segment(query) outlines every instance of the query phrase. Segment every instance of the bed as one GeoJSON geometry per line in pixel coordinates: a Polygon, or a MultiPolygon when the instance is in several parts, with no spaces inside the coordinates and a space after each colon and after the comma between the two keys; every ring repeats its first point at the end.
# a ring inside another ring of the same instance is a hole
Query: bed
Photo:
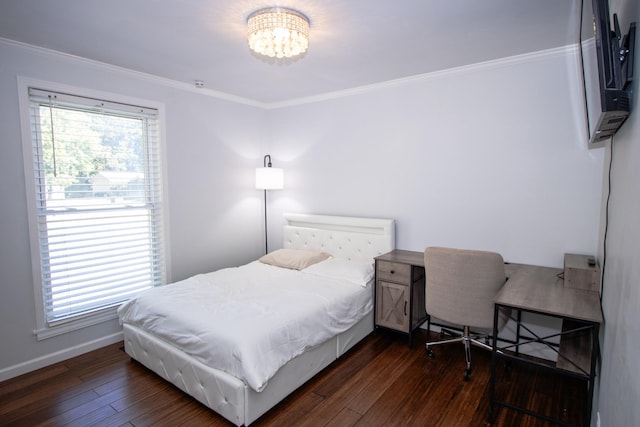
{"type": "Polygon", "coordinates": [[[283,268],[277,263],[257,260],[238,268],[225,269],[148,291],[121,306],[119,312],[124,332],[125,350],[131,357],[236,425],[249,425],[292,392],[351,348],[373,331],[373,258],[395,247],[394,220],[302,214],[284,214],[283,247],[278,253],[324,253],[331,257],[304,268],[283,268]],[[214,307],[204,303],[209,297],[226,303],[214,307]],[[172,324],[181,324],[178,330],[167,331],[172,324]],[[205,326],[195,325],[195,319],[204,320],[205,326]],[[274,327],[268,330],[271,319],[275,319],[274,327]],[[329,315],[328,322],[318,320],[329,315]],[[277,296],[272,301],[267,294],[277,296]],[[195,302],[186,299],[196,296],[195,302]]]}

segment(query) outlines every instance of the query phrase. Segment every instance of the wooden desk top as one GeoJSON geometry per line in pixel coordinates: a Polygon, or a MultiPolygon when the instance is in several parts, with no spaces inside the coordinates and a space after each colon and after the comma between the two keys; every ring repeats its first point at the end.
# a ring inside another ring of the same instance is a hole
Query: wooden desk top
{"type": "Polygon", "coordinates": [[[599,296],[597,292],[564,287],[563,280],[558,278],[558,274],[562,273],[562,269],[518,264],[506,264],[505,269],[509,279],[494,299],[494,303],[518,309],[522,309],[565,318],[569,318],[597,323],[602,323],[602,313],[599,296]]]}

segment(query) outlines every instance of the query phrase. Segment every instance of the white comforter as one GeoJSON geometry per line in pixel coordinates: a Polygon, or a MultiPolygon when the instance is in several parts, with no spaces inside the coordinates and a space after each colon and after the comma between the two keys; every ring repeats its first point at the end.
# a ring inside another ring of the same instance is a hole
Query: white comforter
{"type": "Polygon", "coordinates": [[[230,268],[195,276],[173,284],[149,290],[123,304],[119,309],[121,322],[135,325],[169,342],[203,363],[242,379],[254,390],[261,391],[280,367],[307,349],[319,344],[354,325],[372,309],[372,286],[363,287],[350,282],[272,266],[256,261],[241,267],[230,268]]]}

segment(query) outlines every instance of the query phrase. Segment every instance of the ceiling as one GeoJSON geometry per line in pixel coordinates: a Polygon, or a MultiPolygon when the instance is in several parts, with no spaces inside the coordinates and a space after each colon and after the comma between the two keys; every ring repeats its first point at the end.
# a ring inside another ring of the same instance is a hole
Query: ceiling
{"type": "Polygon", "coordinates": [[[202,79],[206,88],[257,102],[270,104],[333,92],[531,52],[575,44],[578,37],[580,0],[281,0],[272,2],[257,0],[0,0],[0,37],[55,50],[190,84],[202,79]],[[307,52],[297,59],[271,60],[251,53],[246,43],[246,17],[257,9],[276,5],[294,8],[307,15],[311,22],[310,46],[307,52]]]}

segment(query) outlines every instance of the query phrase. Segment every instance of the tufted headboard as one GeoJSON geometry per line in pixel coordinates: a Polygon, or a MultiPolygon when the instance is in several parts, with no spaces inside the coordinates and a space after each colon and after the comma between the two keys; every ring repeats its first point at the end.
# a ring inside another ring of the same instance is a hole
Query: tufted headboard
{"type": "Polygon", "coordinates": [[[395,246],[395,233],[394,220],[369,218],[284,213],[284,248],[315,250],[326,252],[338,258],[357,259],[369,259],[393,250],[395,246]]]}

